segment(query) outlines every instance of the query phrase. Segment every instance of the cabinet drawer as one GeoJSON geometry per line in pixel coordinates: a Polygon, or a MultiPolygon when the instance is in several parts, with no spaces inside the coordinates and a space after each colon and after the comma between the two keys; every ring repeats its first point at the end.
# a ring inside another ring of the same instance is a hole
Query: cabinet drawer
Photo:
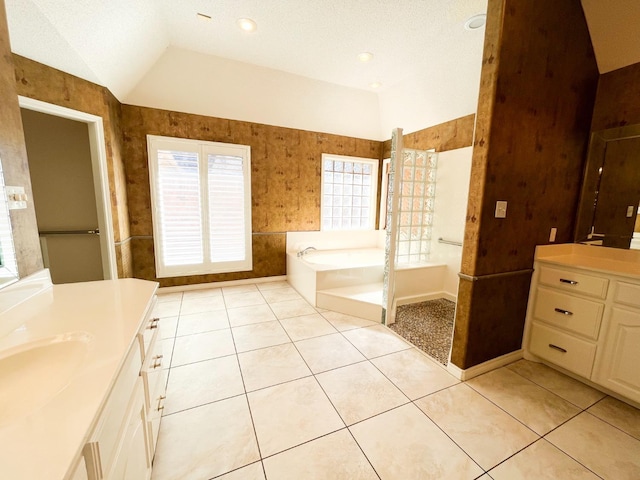
{"type": "Polygon", "coordinates": [[[154,334],[159,328],[160,323],[160,319],[156,317],[148,317],[145,322],[145,326],[139,334],[138,332],[138,337],[140,346],[141,360],[144,361],[149,351],[150,347],[154,334]]]}
{"type": "Polygon", "coordinates": [[[602,303],[580,298],[545,288],[538,288],[534,308],[534,316],[538,319],[542,320],[560,328],[597,340],[604,308],[602,303]]]}
{"type": "Polygon", "coordinates": [[[151,411],[154,406],[154,402],[159,393],[160,395],[164,394],[164,381],[166,373],[163,367],[163,362],[164,358],[162,352],[162,346],[160,330],[156,329],[149,347],[148,354],[142,367],[141,374],[145,389],[145,394],[147,411],[151,411]]]}
{"type": "Polygon", "coordinates": [[[605,278],[569,271],[551,268],[542,266],[540,269],[539,282],[563,290],[604,299],[606,296],[609,280],[605,278]]]}
{"type": "Polygon", "coordinates": [[[571,336],[571,335],[547,326],[534,322],[531,329],[530,346],[530,351],[539,357],[586,378],[590,378],[596,350],[596,344],[571,336]]]}
{"type": "Polygon", "coordinates": [[[100,421],[92,438],[91,443],[99,449],[99,464],[103,471],[107,470],[113,462],[118,440],[130,401],[138,379],[141,366],[139,346],[135,342],[126,359],[122,369],[108,399],[100,421]]]}
{"type": "Polygon", "coordinates": [[[616,282],[616,286],[615,290],[614,299],[615,302],[624,304],[636,307],[640,307],[640,285],[636,285],[622,282],[616,282]]]}

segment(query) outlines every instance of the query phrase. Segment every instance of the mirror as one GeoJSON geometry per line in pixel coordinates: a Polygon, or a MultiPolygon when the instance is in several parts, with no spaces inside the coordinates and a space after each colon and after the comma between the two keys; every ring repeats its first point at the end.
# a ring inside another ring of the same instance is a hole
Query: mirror
{"type": "Polygon", "coordinates": [[[630,125],[592,133],[584,176],[575,232],[575,242],[619,248],[640,248],[640,222],[638,218],[640,199],[640,125],[630,125]]]}
{"type": "Polygon", "coordinates": [[[1,158],[0,161],[0,288],[10,284],[18,280],[17,258],[13,242],[12,232],[9,211],[9,207],[6,193],[1,158]]]}

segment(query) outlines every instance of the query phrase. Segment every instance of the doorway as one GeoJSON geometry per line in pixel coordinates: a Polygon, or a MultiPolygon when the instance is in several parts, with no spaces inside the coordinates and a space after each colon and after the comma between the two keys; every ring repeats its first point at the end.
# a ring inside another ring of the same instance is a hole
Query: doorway
{"type": "Polygon", "coordinates": [[[20,98],[20,103],[37,221],[44,264],[49,269],[54,284],[81,282],[116,278],[114,249],[110,207],[108,200],[104,138],[101,118],[29,99],[20,98]]]}

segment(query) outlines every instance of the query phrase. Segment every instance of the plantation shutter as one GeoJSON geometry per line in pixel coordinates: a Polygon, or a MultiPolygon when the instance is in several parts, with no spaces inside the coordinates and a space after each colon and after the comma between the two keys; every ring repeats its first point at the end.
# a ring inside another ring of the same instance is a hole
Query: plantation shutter
{"type": "Polygon", "coordinates": [[[250,166],[250,150],[248,146],[207,142],[152,136],[148,136],[148,143],[156,265],[156,276],[160,278],[175,276],[252,270],[250,166]]]}

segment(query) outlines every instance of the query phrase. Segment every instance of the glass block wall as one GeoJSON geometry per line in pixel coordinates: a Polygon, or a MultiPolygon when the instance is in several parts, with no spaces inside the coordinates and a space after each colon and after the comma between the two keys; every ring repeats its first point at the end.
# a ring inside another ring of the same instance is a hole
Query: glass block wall
{"type": "Polygon", "coordinates": [[[402,170],[396,174],[401,174],[399,212],[399,222],[397,232],[396,259],[396,266],[428,262],[429,255],[435,198],[436,180],[437,153],[407,149],[403,149],[402,170]]]}

